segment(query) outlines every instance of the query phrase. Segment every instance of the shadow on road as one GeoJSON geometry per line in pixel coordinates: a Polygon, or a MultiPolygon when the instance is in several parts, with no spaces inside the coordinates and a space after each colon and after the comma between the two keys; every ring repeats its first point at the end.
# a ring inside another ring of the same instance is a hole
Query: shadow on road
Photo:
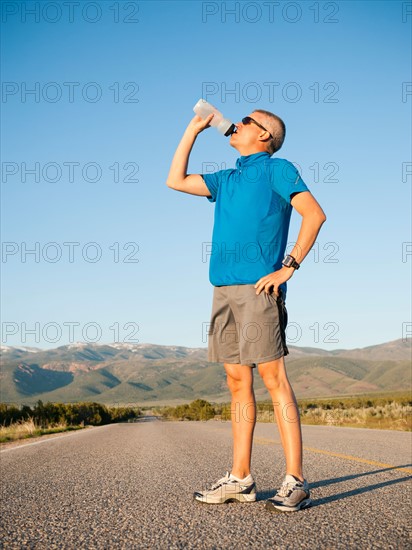
{"type": "Polygon", "coordinates": [[[392,485],[406,481],[412,479],[412,476],[405,476],[407,477],[399,478],[363,487],[349,491],[325,497],[318,499],[312,500],[312,507],[318,506],[360,494],[368,492],[384,487],[392,485]]]}
{"type": "Polygon", "coordinates": [[[313,489],[320,487],[342,482],[362,477],[376,474],[393,470],[396,470],[404,468],[408,468],[412,467],[412,464],[405,464],[407,465],[391,466],[386,468],[355,474],[353,474],[336,478],[329,479],[316,482],[310,483],[310,488],[313,489]]]}
{"type": "MultiPolygon", "coordinates": [[[[312,499],[312,507],[314,507],[368,492],[384,487],[410,480],[412,476],[407,476],[362,487],[348,491],[317,499],[313,499],[313,495],[311,495],[312,499]]],[[[347,481],[366,476],[374,475],[392,470],[397,470],[403,468],[407,468],[412,466],[412,464],[407,464],[405,465],[395,466],[346,476],[324,480],[316,482],[310,483],[310,490],[330,485],[347,481]]],[[[274,496],[276,493],[272,490],[263,490],[257,492],[257,500],[265,500],[274,496]]]]}

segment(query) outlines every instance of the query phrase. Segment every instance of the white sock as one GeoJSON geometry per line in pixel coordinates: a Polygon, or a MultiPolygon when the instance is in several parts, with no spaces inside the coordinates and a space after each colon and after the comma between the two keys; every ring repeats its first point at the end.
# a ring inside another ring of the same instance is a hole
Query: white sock
{"type": "Polygon", "coordinates": [[[249,473],[245,478],[242,479],[237,477],[232,474],[230,474],[230,477],[235,480],[241,482],[245,481],[250,475],[249,473]]]}

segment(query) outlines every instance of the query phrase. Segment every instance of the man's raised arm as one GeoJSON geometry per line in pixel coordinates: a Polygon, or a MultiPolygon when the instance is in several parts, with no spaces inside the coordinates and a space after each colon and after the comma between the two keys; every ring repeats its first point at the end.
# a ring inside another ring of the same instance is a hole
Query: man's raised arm
{"type": "Polygon", "coordinates": [[[175,190],[195,195],[206,196],[211,196],[210,192],[205,183],[201,175],[195,174],[187,175],[187,169],[190,153],[194,143],[199,133],[209,126],[209,124],[213,117],[213,113],[204,120],[197,115],[192,119],[187,127],[174,155],[166,182],[167,186],[175,190]]]}

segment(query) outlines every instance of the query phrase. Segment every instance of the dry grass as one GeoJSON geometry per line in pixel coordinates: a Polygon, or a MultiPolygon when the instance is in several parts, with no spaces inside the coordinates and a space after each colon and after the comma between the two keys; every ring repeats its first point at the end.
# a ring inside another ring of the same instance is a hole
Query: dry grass
{"type": "Polygon", "coordinates": [[[302,423],[307,424],[318,424],[336,426],[358,427],[401,430],[408,431],[412,431],[412,407],[398,404],[399,403],[391,403],[381,406],[375,406],[360,408],[349,407],[348,409],[340,409],[326,410],[319,408],[310,409],[302,415],[302,423]]]}
{"type": "Polygon", "coordinates": [[[65,423],[61,422],[45,428],[39,426],[35,424],[34,420],[31,417],[27,420],[20,420],[7,426],[0,426],[0,443],[38,436],[46,434],[61,432],[77,429],[80,429],[84,426],[69,426],[65,423]]]}
{"type": "MultiPolygon", "coordinates": [[[[302,424],[369,428],[388,429],[404,431],[412,431],[412,404],[404,399],[365,399],[363,403],[358,399],[356,403],[353,398],[344,399],[330,401],[322,400],[311,400],[310,403],[304,401],[298,403],[301,421],[302,424]]],[[[266,407],[258,408],[257,420],[263,422],[274,422],[274,412],[267,403],[266,407]]],[[[288,414],[292,417],[292,409],[288,414]]]]}

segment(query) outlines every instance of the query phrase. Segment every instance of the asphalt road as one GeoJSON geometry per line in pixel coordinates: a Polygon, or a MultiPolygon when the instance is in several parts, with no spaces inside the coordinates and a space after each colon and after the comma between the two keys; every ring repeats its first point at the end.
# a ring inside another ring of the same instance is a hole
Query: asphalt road
{"type": "Polygon", "coordinates": [[[250,504],[203,505],[192,500],[192,493],[223,476],[231,464],[231,427],[229,422],[167,422],[153,421],[117,424],[83,430],[6,448],[1,451],[2,503],[1,548],[68,549],[181,549],[186,548],[209,549],[231,548],[282,549],[405,549],[411,547],[411,433],[303,425],[304,447],[304,472],[311,485],[312,507],[295,513],[272,513],[264,509],[265,500],[273,495],[284,477],[284,459],[275,424],[256,425],[252,467],[258,490],[258,502],[250,504]]]}

